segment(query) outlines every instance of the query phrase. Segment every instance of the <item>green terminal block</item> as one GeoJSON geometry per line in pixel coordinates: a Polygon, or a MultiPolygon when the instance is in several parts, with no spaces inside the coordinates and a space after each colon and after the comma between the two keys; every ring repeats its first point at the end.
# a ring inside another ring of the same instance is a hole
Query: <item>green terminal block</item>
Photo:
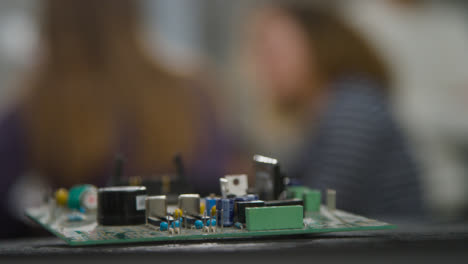
{"type": "Polygon", "coordinates": [[[303,186],[292,186],[287,188],[287,197],[291,199],[293,198],[298,199],[302,199],[304,202],[304,206],[305,212],[318,212],[320,211],[321,199],[321,193],[319,190],[311,189],[307,187],[303,186]]]}
{"type": "Polygon", "coordinates": [[[303,206],[281,206],[279,207],[260,207],[246,208],[246,224],[247,230],[252,231],[265,231],[270,230],[293,229],[303,229],[303,206]]]}
{"type": "Polygon", "coordinates": [[[307,212],[318,212],[320,211],[321,199],[321,192],[318,190],[308,190],[303,193],[303,198],[305,210],[307,212]]]}

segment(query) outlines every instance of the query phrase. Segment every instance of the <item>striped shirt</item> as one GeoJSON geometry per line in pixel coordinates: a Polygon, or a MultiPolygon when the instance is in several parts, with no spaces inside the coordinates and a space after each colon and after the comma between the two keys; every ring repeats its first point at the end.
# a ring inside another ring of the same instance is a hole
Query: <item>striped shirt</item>
{"type": "Polygon", "coordinates": [[[324,191],[328,189],[335,189],[337,193],[337,208],[373,216],[393,216],[422,215],[422,207],[421,192],[418,176],[419,172],[400,129],[393,118],[387,100],[377,85],[363,79],[349,78],[336,83],[332,87],[332,94],[328,105],[315,127],[313,139],[305,146],[293,172],[293,176],[299,177],[305,185],[324,191]]]}

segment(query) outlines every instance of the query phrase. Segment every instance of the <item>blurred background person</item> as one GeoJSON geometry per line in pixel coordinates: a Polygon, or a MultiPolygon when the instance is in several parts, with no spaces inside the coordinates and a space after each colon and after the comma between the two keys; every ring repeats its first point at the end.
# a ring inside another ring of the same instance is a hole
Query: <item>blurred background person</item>
{"type": "Polygon", "coordinates": [[[223,175],[225,142],[218,127],[210,98],[205,96],[200,83],[194,78],[176,73],[151,59],[141,36],[139,8],[138,1],[128,0],[44,0],[41,19],[40,56],[31,74],[25,78],[25,92],[0,122],[0,191],[1,237],[22,235],[26,230],[17,217],[23,213],[24,207],[39,205],[42,200],[40,195],[33,195],[48,188],[69,187],[75,184],[90,183],[103,187],[113,173],[113,161],[116,153],[124,153],[126,157],[125,174],[129,176],[157,175],[175,172],[173,161],[174,154],[181,152],[185,162],[190,183],[201,193],[216,190],[219,176],[223,175]]]}
{"type": "Polygon", "coordinates": [[[247,59],[256,87],[261,89],[259,95],[264,104],[259,106],[259,114],[253,117],[250,143],[253,151],[280,158],[288,176],[299,178],[305,185],[323,190],[327,188],[336,189],[338,194],[337,206],[342,209],[367,215],[417,215],[423,213],[418,167],[411,154],[406,141],[392,115],[387,96],[391,80],[385,64],[371,46],[356,32],[344,23],[332,7],[316,7],[306,4],[281,2],[260,9],[249,24],[250,33],[247,47],[248,51],[247,59]]]}
{"type": "Polygon", "coordinates": [[[457,219],[467,215],[468,207],[468,159],[466,153],[468,142],[468,119],[465,115],[468,111],[468,23],[465,10],[456,6],[453,1],[399,0],[383,0],[377,1],[355,0],[353,1],[340,1],[347,21],[362,33],[379,51],[388,63],[395,80],[392,90],[392,97],[397,116],[409,136],[418,158],[423,166],[422,182],[425,190],[425,199],[430,207],[433,216],[440,219],[457,219]]]}

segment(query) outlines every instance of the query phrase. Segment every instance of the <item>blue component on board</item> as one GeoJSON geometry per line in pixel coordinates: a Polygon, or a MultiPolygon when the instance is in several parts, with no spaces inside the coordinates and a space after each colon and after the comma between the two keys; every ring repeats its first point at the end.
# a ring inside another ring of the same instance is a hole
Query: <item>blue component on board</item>
{"type": "Polygon", "coordinates": [[[217,206],[216,206],[218,213],[218,219],[219,223],[225,226],[232,226],[234,223],[234,208],[235,198],[222,198],[224,199],[219,199],[217,202],[217,206]],[[223,216],[221,220],[221,218],[221,214],[224,215],[223,216]],[[224,211],[221,213],[221,210],[224,211]]]}
{"type": "Polygon", "coordinates": [[[161,222],[160,227],[160,231],[167,231],[168,229],[168,223],[166,222],[161,222]]]}
{"type": "Polygon", "coordinates": [[[204,226],[202,221],[200,220],[196,220],[195,223],[195,228],[198,229],[202,229],[203,227],[204,226]]]}

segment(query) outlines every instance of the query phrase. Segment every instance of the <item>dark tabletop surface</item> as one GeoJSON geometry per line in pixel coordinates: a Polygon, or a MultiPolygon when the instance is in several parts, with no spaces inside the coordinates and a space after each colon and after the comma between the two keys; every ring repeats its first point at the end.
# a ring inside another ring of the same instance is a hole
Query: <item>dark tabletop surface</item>
{"type": "Polygon", "coordinates": [[[136,259],[140,264],[145,260],[155,263],[154,260],[165,260],[171,263],[175,260],[187,261],[193,263],[198,261],[205,263],[220,259],[224,263],[232,262],[239,263],[244,260],[266,260],[283,263],[292,258],[304,258],[308,260],[323,260],[328,263],[336,261],[340,262],[344,260],[349,263],[360,263],[368,261],[372,263],[390,263],[403,260],[413,263],[435,263],[452,262],[468,263],[468,224],[438,224],[398,223],[398,228],[393,230],[358,232],[348,232],[282,237],[271,237],[259,239],[239,239],[215,240],[200,242],[186,241],[182,242],[108,245],[96,246],[72,247],[55,237],[27,238],[0,241],[0,263],[2,258],[40,263],[41,261],[60,260],[65,257],[68,263],[75,261],[82,263],[88,258],[99,259],[101,264],[107,261],[114,263],[121,262],[128,263],[136,259]]]}

